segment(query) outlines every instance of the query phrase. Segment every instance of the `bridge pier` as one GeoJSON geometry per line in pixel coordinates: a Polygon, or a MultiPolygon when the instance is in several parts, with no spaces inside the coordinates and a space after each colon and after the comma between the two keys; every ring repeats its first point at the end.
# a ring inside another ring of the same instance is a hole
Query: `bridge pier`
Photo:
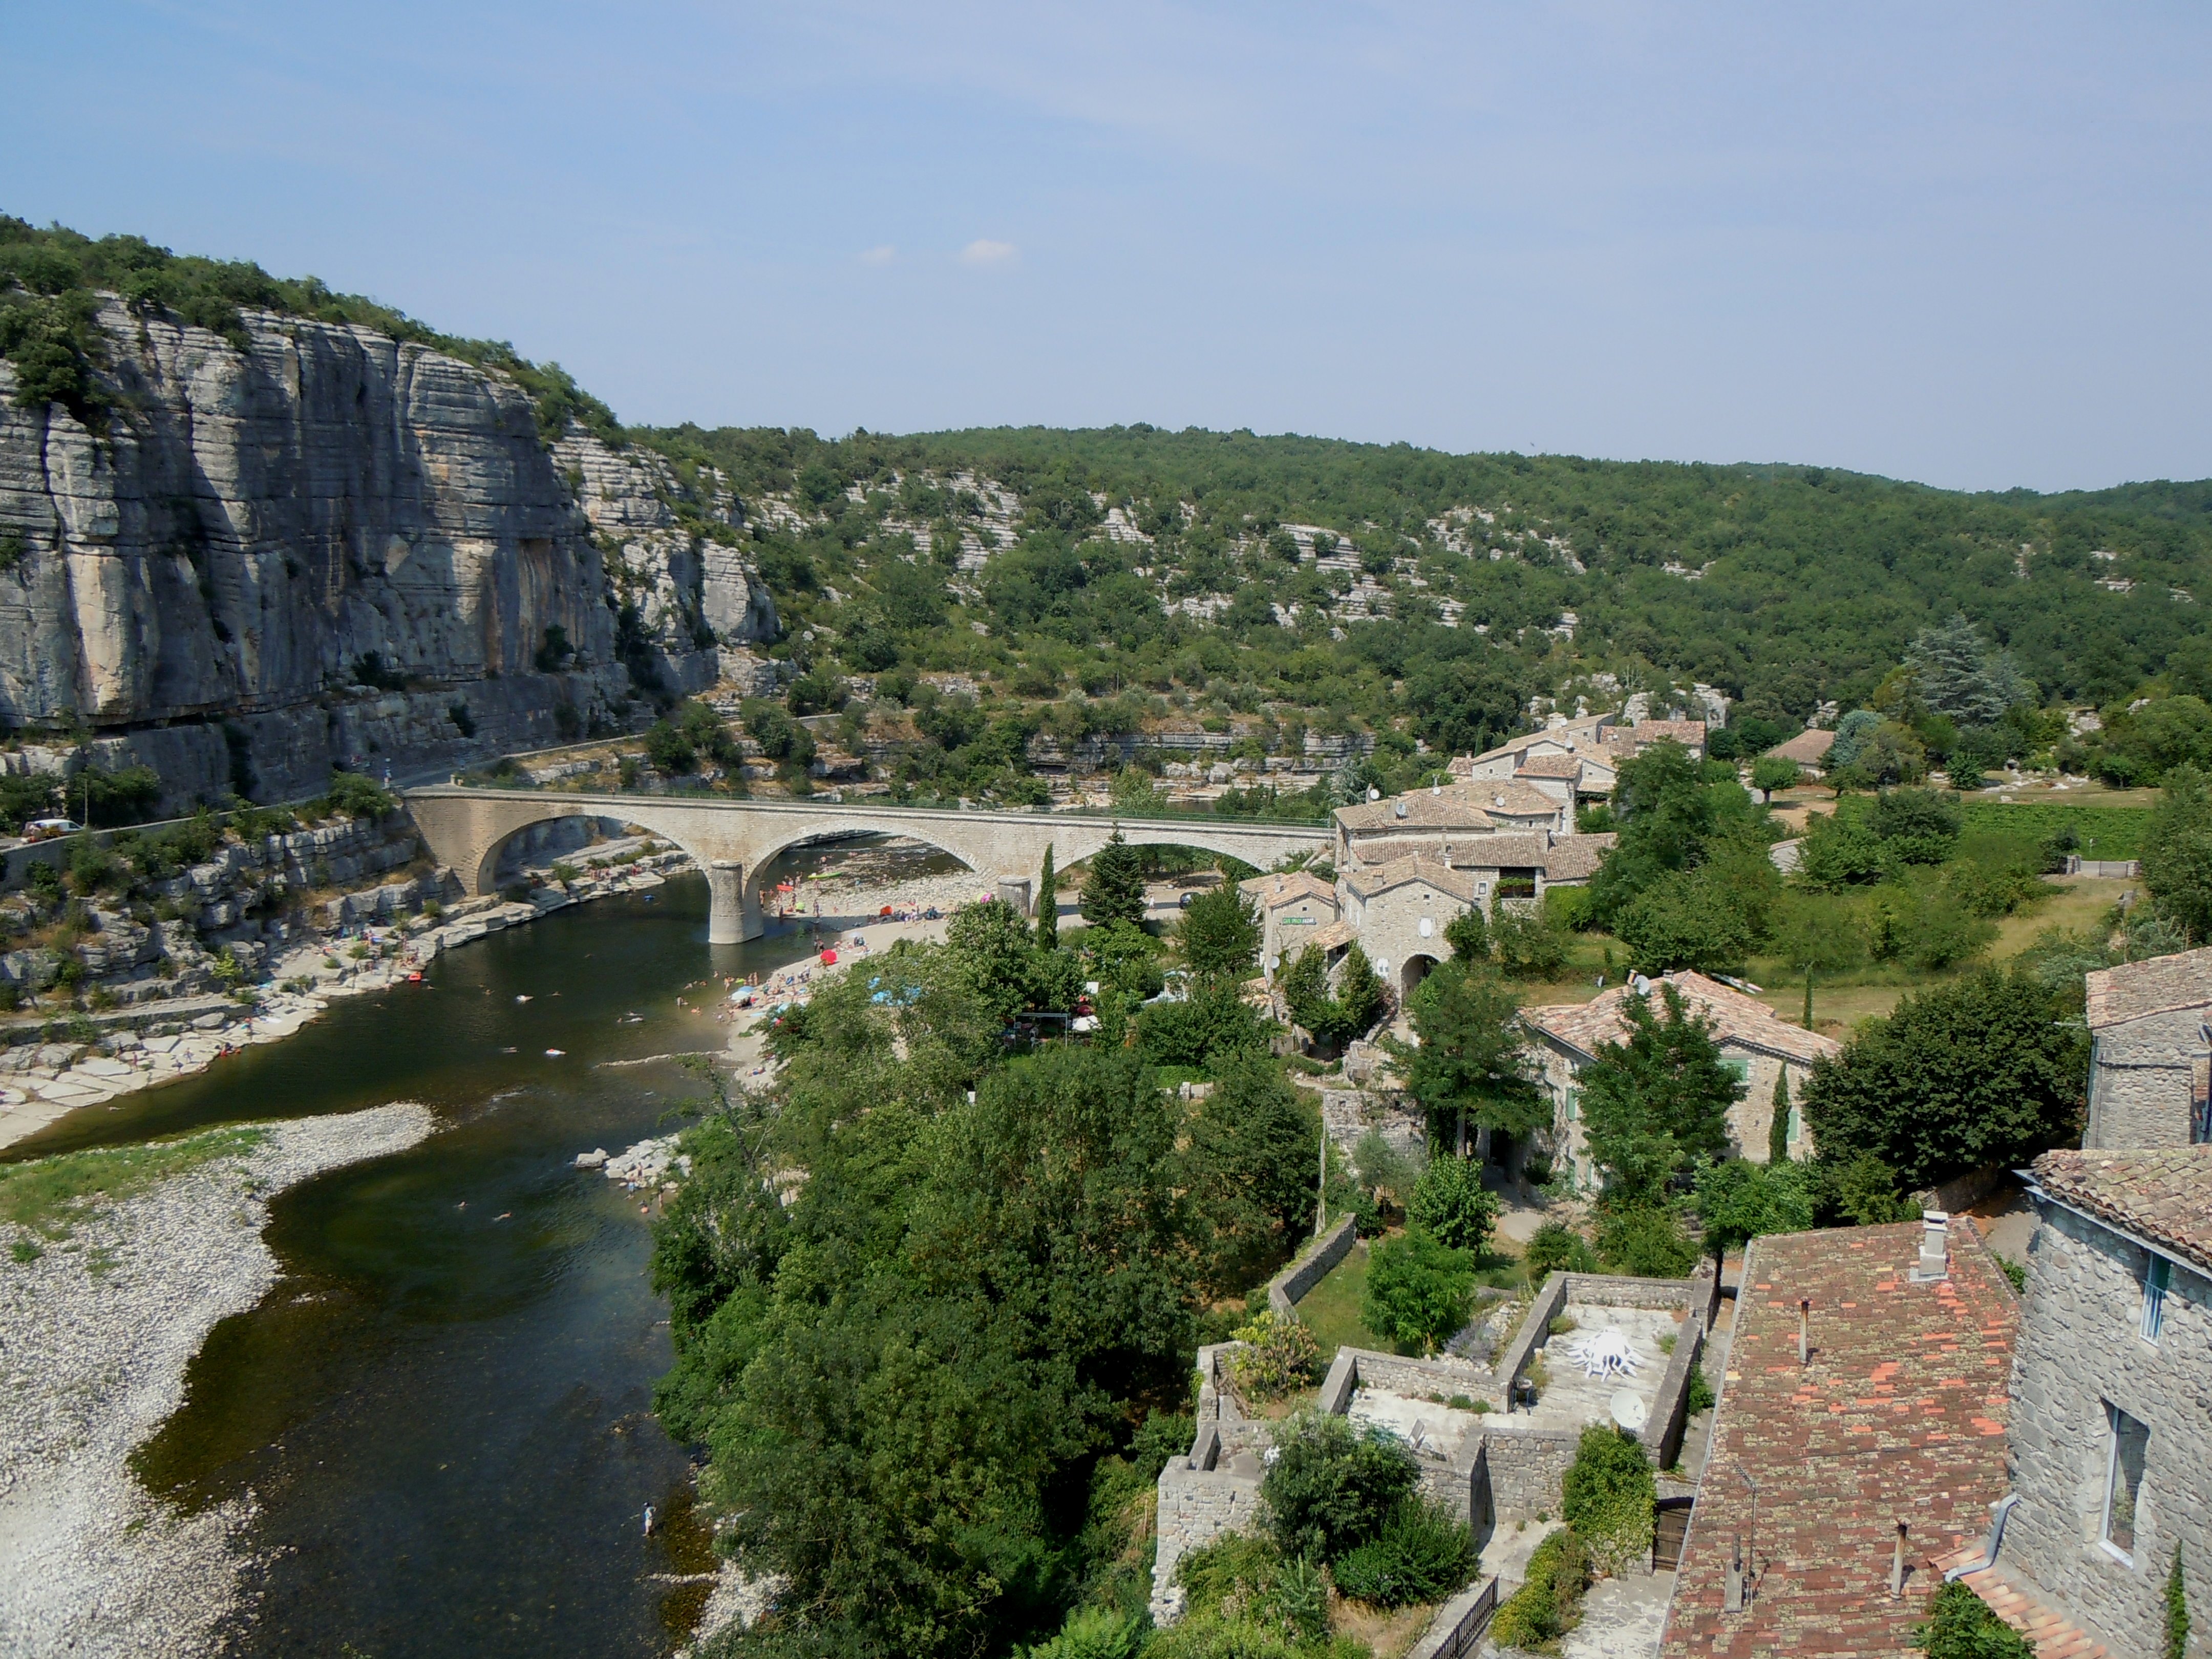
{"type": "Polygon", "coordinates": [[[709,945],[734,945],[760,936],[761,926],[757,905],[748,905],[744,889],[743,865],[734,860],[717,860],[709,861],[706,870],[710,892],[709,945]]]}

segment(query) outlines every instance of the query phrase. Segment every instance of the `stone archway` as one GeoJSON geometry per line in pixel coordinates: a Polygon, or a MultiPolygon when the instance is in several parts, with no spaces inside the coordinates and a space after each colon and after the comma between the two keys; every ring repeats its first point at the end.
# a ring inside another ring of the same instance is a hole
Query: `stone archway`
{"type": "Polygon", "coordinates": [[[1438,964],[1438,958],[1427,954],[1418,952],[1406,958],[1399,972],[1400,1005],[1401,1008],[1409,1006],[1415,991],[1431,971],[1438,964]]]}

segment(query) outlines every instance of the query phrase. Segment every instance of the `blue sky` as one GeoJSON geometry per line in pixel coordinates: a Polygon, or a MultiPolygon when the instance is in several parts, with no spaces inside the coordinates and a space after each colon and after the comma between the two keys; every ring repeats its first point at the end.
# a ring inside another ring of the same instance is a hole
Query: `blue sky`
{"type": "Polygon", "coordinates": [[[0,104],[0,210],[302,272],[567,366],[628,420],[907,430],[995,422],[1190,424],[1609,457],[1820,462],[1970,488],[2056,488],[2212,474],[2212,10],[2203,7],[1266,4],[573,4],[0,3],[10,93],[0,104]]]}

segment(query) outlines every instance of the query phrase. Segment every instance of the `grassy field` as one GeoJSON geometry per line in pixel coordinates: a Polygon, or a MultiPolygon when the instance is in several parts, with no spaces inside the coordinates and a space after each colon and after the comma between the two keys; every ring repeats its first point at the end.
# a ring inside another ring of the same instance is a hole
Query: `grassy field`
{"type": "MultiPolygon", "coordinates": [[[[121,1200],[158,1182],[216,1159],[247,1152],[264,1139],[264,1130],[249,1127],[210,1130],[181,1139],[132,1146],[85,1151],[11,1165],[0,1165],[0,1219],[52,1240],[67,1238],[72,1223],[89,1209],[121,1200]]],[[[20,1240],[15,1249],[19,1260],[36,1255],[36,1246],[20,1240]]]]}
{"type": "Polygon", "coordinates": [[[1369,1242],[1359,1239],[1341,1262],[1320,1281],[1297,1306],[1299,1317],[1313,1332],[1321,1349],[1321,1363],[1326,1367],[1340,1347],[1388,1348],[1391,1346],[1368,1330],[1361,1316],[1360,1307],[1370,1255],[1369,1242]]]}

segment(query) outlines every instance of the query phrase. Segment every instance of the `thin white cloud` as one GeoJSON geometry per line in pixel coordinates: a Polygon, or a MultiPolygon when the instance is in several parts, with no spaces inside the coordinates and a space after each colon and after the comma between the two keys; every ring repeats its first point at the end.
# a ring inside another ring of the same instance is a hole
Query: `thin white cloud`
{"type": "Polygon", "coordinates": [[[961,252],[960,258],[965,263],[972,265],[987,266],[1006,263],[1016,256],[1018,250],[1012,243],[987,239],[977,239],[966,246],[961,252]]]}
{"type": "Polygon", "coordinates": [[[862,263],[873,265],[878,265],[890,263],[896,255],[896,248],[890,245],[880,245],[866,249],[859,257],[862,263]]]}

